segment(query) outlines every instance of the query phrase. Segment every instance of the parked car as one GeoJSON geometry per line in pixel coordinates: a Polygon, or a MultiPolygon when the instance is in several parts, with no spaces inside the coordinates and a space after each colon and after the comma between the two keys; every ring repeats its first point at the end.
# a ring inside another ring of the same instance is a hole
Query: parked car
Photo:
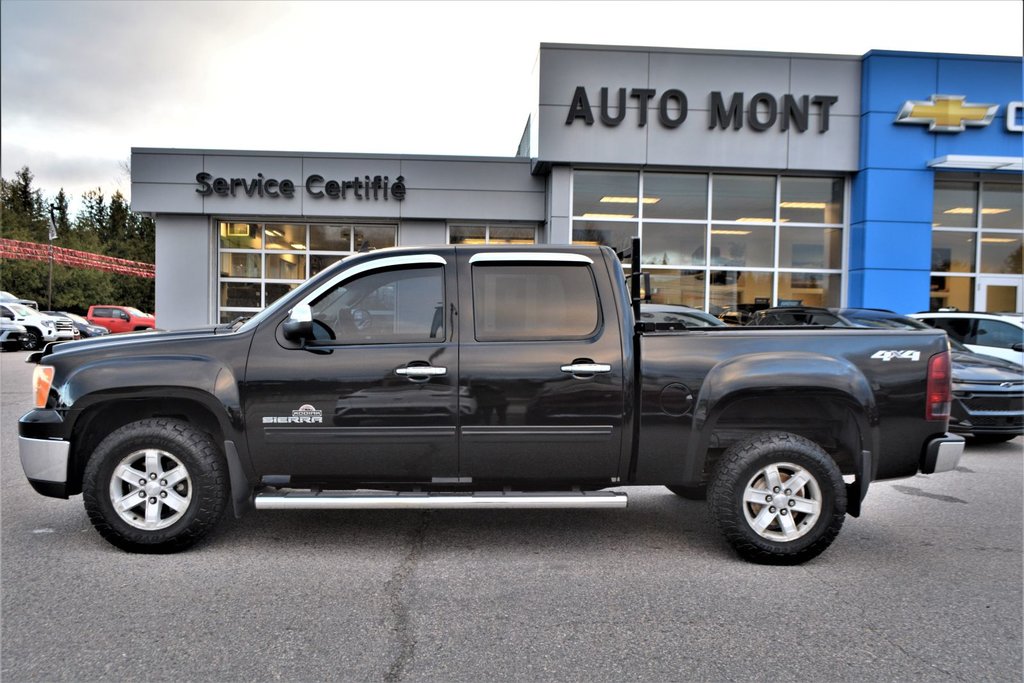
{"type": "Polygon", "coordinates": [[[22,337],[22,347],[27,350],[33,350],[38,348],[44,343],[58,340],[57,324],[56,320],[24,305],[13,302],[0,303],[0,317],[24,326],[26,330],[22,337]]]}
{"type": "Polygon", "coordinates": [[[1024,316],[1020,313],[1002,313],[939,311],[917,313],[910,316],[934,327],[946,331],[948,336],[964,344],[973,351],[1006,359],[1018,364],[1024,364],[1024,316]]]}
{"type": "Polygon", "coordinates": [[[22,339],[26,332],[26,328],[22,325],[14,322],[5,317],[0,319],[0,349],[5,350],[13,350],[20,349],[22,344],[22,339]]]}
{"type": "Polygon", "coordinates": [[[90,324],[85,318],[72,313],[60,311],[46,311],[47,314],[71,324],[75,328],[76,338],[85,338],[109,334],[108,330],[100,326],[90,324]]]}
{"type": "Polygon", "coordinates": [[[155,317],[151,314],[145,313],[133,307],[112,305],[94,305],[89,308],[86,317],[90,324],[101,326],[113,333],[128,332],[155,329],[155,317]]]}
{"type": "Polygon", "coordinates": [[[72,320],[52,311],[43,311],[42,314],[48,316],[54,320],[57,330],[59,341],[73,341],[81,338],[81,334],[72,320]]]}
{"type": "Polygon", "coordinates": [[[641,307],[640,322],[655,324],[654,330],[678,330],[697,327],[721,327],[727,325],[723,321],[700,309],[681,305],[659,304],[651,304],[643,303],[641,307]]]}
{"type": "MultiPolygon", "coordinates": [[[[977,442],[997,442],[1010,440],[1024,433],[1024,366],[1009,361],[976,352],[950,337],[951,352],[952,402],[949,428],[951,432],[970,437],[977,442]]],[[[882,309],[843,308],[828,311],[847,323],[855,326],[889,329],[928,330],[933,328],[920,320],[882,309]]]]}
{"type": "Polygon", "coordinates": [[[4,291],[0,291],[0,302],[5,303],[18,303],[38,311],[38,305],[35,300],[19,298],[8,292],[4,291]]]}
{"type": "Polygon", "coordinates": [[[828,309],[824,308],[806,307],[782,307],[765,309],[752,313],[746,325],[751,326],[794,326],[807,325],[833,327],[850,327],[849,323],[828,309]]]}

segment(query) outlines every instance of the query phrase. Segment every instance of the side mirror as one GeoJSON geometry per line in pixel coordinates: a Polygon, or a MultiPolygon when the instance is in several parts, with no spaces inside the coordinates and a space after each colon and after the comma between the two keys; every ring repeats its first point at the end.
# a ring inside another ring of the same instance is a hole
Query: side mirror
{"type": "Polygon", "coordinates": [[[1024,352],[1024,343],[1017,343],[1012,345],[1011,349],[1016,352],[1024,352]]]}
{"type": "Polygon", "coordinates": [[[312,313],[309,304],[301,304],[294,307],[289,313],[289,317],[284,321],[282,329],[285,339],[290,341],[299,342],[313,338],[312,313]]]}

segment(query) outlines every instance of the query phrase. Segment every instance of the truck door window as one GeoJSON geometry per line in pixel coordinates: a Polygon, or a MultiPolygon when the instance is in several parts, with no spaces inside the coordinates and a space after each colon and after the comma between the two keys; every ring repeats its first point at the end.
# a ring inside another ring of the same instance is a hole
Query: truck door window
{"type": "Polygon", "coordinates": [[[420,266],[373,271],[343,282],[325,292],[311,303],[313,319],[333,334],[334,340],[343,343],[413,343],[445,340],[443,266],[420,266]]]}
{"type": "Polygon", "coordinates": [[[590,337],[597,331],[600,321],[600,312],[595,282],[589,265],[557,264],[505,265],[489,264],[472,266],[475,338],[479,341],[545,340],[582,339],[590,337]]]}

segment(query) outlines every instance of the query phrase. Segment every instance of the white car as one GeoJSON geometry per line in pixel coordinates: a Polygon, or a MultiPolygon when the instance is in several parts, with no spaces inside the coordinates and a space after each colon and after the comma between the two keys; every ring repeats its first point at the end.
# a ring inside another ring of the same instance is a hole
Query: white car
{"type": "Polygon", "coordinates": [[[22,304],[10,302],[0,303],[0,315],[5,319],[24,326],[26,331],[22,338],[22,347],[27,350],[33,350],[48,342],[57,341],[59,338],[56,321],[52,318],[22,304]]]}
{"type": "Polygon", "coordinates": [[[0,349],[5,350],[21,349],[22,339],[26,332],[26,327],[6,318],[0,318],[0,349]]]}
{"type": "Polygon", "coordinates": [[[945,330],[950,338],[959,341],[975,352],[1002,358],[1024,366],[1024,316],[1019,313],[996,313],[940,311],[911,314],[910,316],[938,329],[945,330]]]}

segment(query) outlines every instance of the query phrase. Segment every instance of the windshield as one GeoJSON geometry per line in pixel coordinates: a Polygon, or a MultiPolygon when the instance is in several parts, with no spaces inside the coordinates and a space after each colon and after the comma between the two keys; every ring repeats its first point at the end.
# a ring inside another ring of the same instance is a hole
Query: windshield
{"type": "Polygon", "coordinates": [[[141,317],[149,317],[149,314],[143,312],[135,308],[131,307],[125,307],[125,310],[134,316],[141,317]]]}
{"type": "Polygon", "coordinates": [[[31,316],[36,313],[36,312],[24,305],[12,302],[4,302],[4,305],[11,309],[17,316],[31,316]]]}

